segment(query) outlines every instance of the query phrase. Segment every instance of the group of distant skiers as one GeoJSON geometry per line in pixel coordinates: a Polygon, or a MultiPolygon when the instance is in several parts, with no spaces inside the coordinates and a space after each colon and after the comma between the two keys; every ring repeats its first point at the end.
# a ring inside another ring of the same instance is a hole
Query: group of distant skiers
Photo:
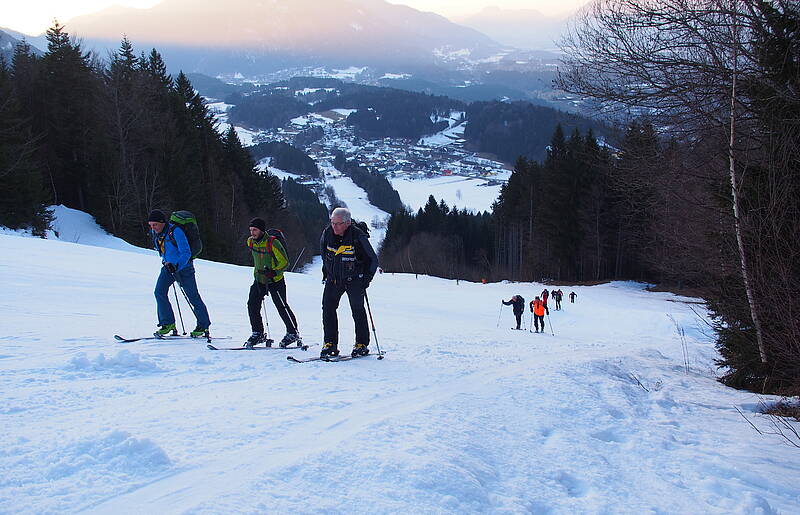
{"type": "MultiPolygon", "coordinates": [[[[551,298],[555,301],[555,311],[561,310],[561,302],[563,297],[563,293],[561,289],[549,291],[545,288],[541,294],[531,301],[529,305],[530,311],[533,315],[533,319],[535,330],[534,332],[539,333],[541,328],[542,333],[545,329],[545,324],[544,320],[545,314],[549,315],[548,299],[551,298]]],[[[525,299],[519,295],[514,295],[508,301],[502,300],[502,305],[511,305],[516,319],[516,329],[520,331],[522,323],[522,317],[525,307],[525,299]]],[[[569,294],[571,303],[574,303],[577,295],[574,291],[569,294]]]]}
{"type": "MultiPolygon", "coordinates": [[[[334,357],[339,355],[337,311],[342,294],[347,293],[355,327],[355,343],[351,356],[369,355],[370,336],[364,304],[366,292],[378,268],[378,259],[365,232],[353,223],[350,211],[345,208],[335,208],[330,215],[330,225],[323,230],[320,240],[324,288],[322,299],[324,342],[320,357],[334,357]]],[[[194,338],[209,337],[210,317],[198,290],[193,262],[195,257],[183,226],[175,221],[174,214],[168,219],[163,211],[156,209],[149,214],[148,219],[154,246],[162,259],[162,266],[155,289],[159,329],[154,334],[161,337],[176,335],[175,316],[168,297],[170,287],[177,281],[197,319],[197,326],[189,335],[194,338]]],[[[290,265],[285,245],[281,243],[282,233],[273,229],[267,230],[267,223],[261,218],[253,218],[249,224],[250,237],[245,241],[254,259],[254,281],[249,290],[247,307],[252,333],[245,343],[248,348],[263,343],[270,347],[272,342],[265,333],[260,311],[265,296],[271,295],[276,309],[286,328],[286,333],[279,344],[280,348],[301,343],[297,320],[287,301],[284,273],[290,265]]]]}

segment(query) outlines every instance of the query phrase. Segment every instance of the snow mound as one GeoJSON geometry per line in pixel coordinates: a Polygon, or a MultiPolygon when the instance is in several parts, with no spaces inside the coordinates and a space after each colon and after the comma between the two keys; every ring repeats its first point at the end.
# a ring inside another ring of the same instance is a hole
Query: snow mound
{"type": "Polygon", "coordinates": [[[82,439],[56,451],[49,460],[52,464],[46,474],[46,479],[55,480],[67,478],[88,468],[100,466],[107,472],[137,476],[150,475],[156,470],[168,468],[173,463],[161,448],[149,439],[137,439],[127,432],[116,430],[102,437],[82,439]]]}
{"type": "Polygon", "coordinates": [[[93,371],[110,372],[118,376],[131,376],[143,374],[167,372],[154,362],[142,358],[139,354],[133,353],[127,350],[120,350],[115,357],[107,358],[102,352],[93,359],[88,358],[85,353],[81,353],[71,359],[68,366],[68,370],[81,371],[93,371]]]}
{"type": "Polygon", "coordinates": [[[0,497],[0,513],[20,512],[17,502],[20,497],[37,496],[47,500],[33,509],[23,511],[33,513],[62,513],[66,511],[80,511],[77,507],[113,494],[120,483],[132,487],[162,475],[173,466],[172,459],[156,444],[148,438],[136,438],[127,432],[117,430],[93,436],[80,438],[70,442],[50,441],[50,445],[30,447],[24,438],[0,452],[0,489],[10,495],[0,497]]]}
{"type": "Polygon", "coordinates": [[[51,230],[48,234],[48,239],[56,239],[61,241],[91,246],[120,250],[151,254],[152,251],[138,247],[110,234],[98,225],[94,217],[84,212],[69,208],[62,205],[49,207],[49,209],[53,215],[53,221],[51,225],[51,230]]]}

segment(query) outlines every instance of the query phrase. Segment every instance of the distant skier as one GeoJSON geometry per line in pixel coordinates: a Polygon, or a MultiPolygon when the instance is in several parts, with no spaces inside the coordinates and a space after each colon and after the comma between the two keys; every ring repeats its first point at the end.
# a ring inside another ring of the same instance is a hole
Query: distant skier
{"type": "Polygon", "coordinates": [[[285,326],[286,333],[279,345],[285,347],[299,341],[296,317],[288,305],[284,273],[289,263],[286,250],[278,237],[267,234],[266,229],[266,222],[260,218],[253,218],[249,224],[250,236],[246,243],[251,252],[254,262],[254,281],[250,288],[247,304],[252,333],[246,342],[246,346],[251,346],[264,342],[268,343],[260,311],[264,297],[271,294],[273,303],[285,326]]]}
{"type": "Polygon", "coordinates": [[[368,347],[370,339],[364,300],[366,292],[378,268],[378,259],[369,241],[366,233],[353,225],[350,211],[345,208],[335,208],[331,214],[330,224],[322,233],[320,243],[322,256],[324,289],[322,302],[324,343],[321,353],[322,357],[339,355],[338,344],[338,323],[337,310],[342,294],[347,293],[355,328],[355,344],[351,356],[363,356],[369,353],[368,347]]]}
{"type": "Polygon", "coordinates": [[[539,329],[541,323],[541,332],[544,332],[545,328],[544,323],[545,307],[544,302],[537,295],[534,300],[530,304],[530,309],[533,314],[534,318],[534,325],[536,333],[540,332],[539,329]]]}
{"type": "Polygon", "coordinates": [[[180,284],[187,297],[197,319],[196,328],[190,333],[191,337],[196,338],[208,335],[210,320],[207,309],[200,296],[196,282],[191,249],[183,229],[176,224],[168,221],[163,211],[156,209],[149,214],[148,219],[154,247],[162,258],[162,266],[154,292],[157,304],[157,312],[159,329],[154,333],[158,336],[166,336],[176,330],[174,313],[168,297],[170,287],[176,281],[180,284]]]}
{"type": "Polygon", "coordinates": [[[559,289],[560,290],[555,290],[551,293],[555,301],[555,307],[556,311],[561,310],[561,302],[563,294],[563,292],[559,289]]]}
{"type": "Polygon", "coordinates": [[[548,315],[549,315],[548,301],[549,293],[547,289],[544,289],[541,295],[541,300],[543,304],[545,310],[548,315]]]}
{"type": "Polygon", "coordinates": [[[525,303],[524,298],[518,295],[514,295],[509,301],[502,301],[502,305],[513,305],[513,312],[516,319],[516,329],[519,330],[521,329],[521,323],[522,315],[524,312],[525,303]]]}
{"type": "Polygon", "coordinates": [[[574,303],[577,296],[577,294],[573,291],[569,294],[570,302],[573,303],[574,303]]]}

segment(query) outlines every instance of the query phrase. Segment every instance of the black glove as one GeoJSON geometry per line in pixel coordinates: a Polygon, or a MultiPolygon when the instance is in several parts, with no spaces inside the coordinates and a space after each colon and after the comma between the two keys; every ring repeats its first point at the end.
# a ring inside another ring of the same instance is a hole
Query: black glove
{"type": "Polygon", "coordinates": [[[363,279],[363,283],[364,289],[367,289],[370,285],[373,278],[374,277],[364,277],[363,279]]]}
{"type": "Polygon", "coordinates": [[[176,271],[177,270],[175,265],[172,263],[167,262],[167,263],[164,264],[164,267],[170,274],[174,274],[176,271]]]}

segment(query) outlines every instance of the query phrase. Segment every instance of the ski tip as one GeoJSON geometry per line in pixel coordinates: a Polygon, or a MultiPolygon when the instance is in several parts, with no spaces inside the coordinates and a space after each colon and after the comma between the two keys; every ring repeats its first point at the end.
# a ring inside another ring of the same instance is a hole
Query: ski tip
{"type": "Polygon", "coordinates": [[[207,344],[206,347],[211,350],[219,350],[218,348],[210,344],[207,344]]]}
{"type": "Polygon", "coordinates": [[[115,333],[114,338],[119,341],[123,341],[126,339],[121,336],[116,334],[115,333]]]}

